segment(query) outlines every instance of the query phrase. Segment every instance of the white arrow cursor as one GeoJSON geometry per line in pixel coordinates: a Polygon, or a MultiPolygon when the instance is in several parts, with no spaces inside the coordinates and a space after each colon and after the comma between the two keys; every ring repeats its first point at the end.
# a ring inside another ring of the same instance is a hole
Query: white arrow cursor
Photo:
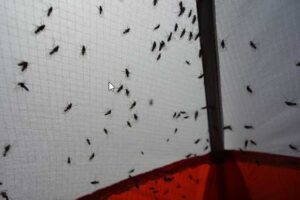
{"type": "Polygon", "coordinates": [[[108,91],[114,91],[115,86],[109,82],[108,83],[108,91]]]}

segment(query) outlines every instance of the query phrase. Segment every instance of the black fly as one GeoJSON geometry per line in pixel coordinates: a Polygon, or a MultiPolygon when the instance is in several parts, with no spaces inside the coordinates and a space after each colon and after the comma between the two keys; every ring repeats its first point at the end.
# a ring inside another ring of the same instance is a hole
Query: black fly
{"type": "Polygon", "coordinates": [[[135,114],[133,116],[136,122],[137,120],[138,122],[138,116],[139,115],[135,114]]]}
{"type": "Polygon", "coordinates": [[[300,62],[296,63],[296,66],[299,67],[300,67],[300,62]]]}
{"type": "Polygon", "coordinates": [[[178,112],[174,112],[173,117],[174,119],[176,117],[177,113],[178,112]]]}
{"type": "Polygon", "coordinates": [[[156,42],[154,41],[152,45],[151,51],[153,52],[155,50],[156,46],[156,42]]]}
{"type": "Polygon", "coordinates": [[[192,13],[192,8],[189,12],[188,17],[189,19],[191,17],[192,13]]]}
{"type": "Polygon", "coordinates": [[[98,7],[99,14],[102,15],[103,11],[103,9],[101,5],[98,7]]]}
{"type": "Polygon", "coordinates": [[[106,135],[108,135],[108,131],[105,127],[103,130],[104,131],[106,135]]]}
{"type": "Polygon", "coordinates": [[[174,27],[174,31],[175,33],[178,29],[178,25],[179,24],[175,23],[174,27]]]}
{"type": "Polygon", "coordinates": [[[17,85],[24,89],[24,90],[29,91],[28,87],[26,86],[24,82],[19,82],[17,85]]]}
{"type": "Polygon", "coordinates": [[[156,30],[160,28],[160,24],[156,25],[158,26],[155,26],[153,30],[156,30]]]}
{"type": "Polygon", "coordinates": [[[184,116],[184,119],[188,119],[190,117],[188,116],[184,116]]]}
{"type": "Polygon", "coordinates": [[[257,144],[255,141],[251,140],[250,141],[251,144],[256,146],[257,144]]]}
{"type": "Polygon", "coordinates": [[[202,75],[201,73],[198,77],[198,79],[202,79],[204,76],[204,72],[202,75]]]}
{"type": "Polygon", "coordinates": [[[86,52],[86,48],[85,45],[82,45],[81,51],[81,55],[84,56],[86,52]]]}
{"type": "Polygon", "coordinates": [[[128,71],[128,68],[125,68],[125,74],[128,79],[130,75],[129,69],[128,71]]]}
{"type": "Polygon", "coordinates": [[[250,41],[249,44],[255,51],[257,49],[257,45],[252,41],[250,41]]]}
{"type": "Polygon", "coordinates": [[[196,140],[195,139],[194,144],[198,144],[199,143],[201,139],[200,138],[196,140]]]}
{"type": "Polygon", "coordinates": [[[165,44],[165,42],[163,41],[160,42],[159,51],[160,51],[164,48],[165,44]]]}
{"type": "Polygon", "coordinates": [[[194,115],[194,119],[197,120],[198,116],[198,111],[195,111],[194,115]]]}
{"type": "Polygon", "coordinates": [[[90,183],[93,185],[98,184],[99,184],[99,181],[91,181],[90,183]]]}
{"type": "Polygon", "coordinates": [[[167,41],[170,42],[172,38],[172,32],[170,32],[169,37],[168,35],[167,41]]]}
{"type": "Polygon", "coordinates": [[[224,130],[228,130],[232,131],[233,130],[231,126],[232,125],[226,125],[228,126],[224,126],[223,129],[224,130]]]}
{"type": "Polygon", "coordinates": [[[136,101],[135,101],[131,104],[130,109],[133,109],[136,105],[136,101]]]}
{"type": "Polygon", "coordinates": [[[174,130],[174,134],[176,134],[178,130],[178,128],[175,128],[174,130]]]}
{"type": "Polygon", "coordinates": [[[289,101],[285,101],[285,104],[288,106],[297,106],[297,103],[295,102],[289,101]]]}
{"type": "Polygon", "coordinates": [[[112,112],[113,111],[109,110],[105,113],[105,116],[110,115],[112,112]]]}
{"type": "Polygon", "coordinates": [[[123,85],[120,85],[120,86],[117,91],[118,94],[123,88],[123,85]]]}
{"type": "Polygon", "coordinates": [[[200,36],[200,32],[198,32],[195,37],[194,40],[196,41],[200,36]]]}
{"type": "Polygon", "coordinates": [[[195,23],[197,18],[196,15],[194,15],[192,20],[192,24],[194,24],[195,23]]]}
{"type": "Polygon", "coordinates": [[[125,92],[126,96],[129,96],[130,94],[129,88],[128,90],[126,87],[125,92]]]}
{"type": "Polygon", "coordinates": [[[18,62],[18,66],[19,66],[23,67],[21,69],[22,72],[26,70],[28,66],[28,62],[27,61],[23,61],[19,63],[18,62]]]}
{"type": "Polygon", "coordinates": [[[58,52],[59,48],[59,45],[55,46],[49,53],[49,55],[53,55],[54,53],[58,52]]]}
{"type": "Polygon", "coordinates": [[[249,85],[248,84],[246,88],[249,93],[253,93],[253,91],[249,85]]]}
{"type": "Polygon", "coordinates": [[[88,145],[91,145],[91,143],[89,139],[87,137],[86,141],[88,145]]]}
{"type": "Polygon", "coordinates": [[[95,157],[95,153],[92,153],[89,158],[89,162],[90,161],[95,157]]]}
{"type": "Polygon", "coordinates": [[[289,148],[295,151],[298,151],[298,148],[291,144],[289,144],[289,148]]]}
{"type": "Polygon", "coordinates": [[[188,65],[190,65],[190,62],[187,60],[184,62],[188,65]]]}
{"type": "Polygon", "coordinates": [[[135,170],[136,169],[131,169],[128,173],[130,174],[134,172],[135,170]]]}
{"type": "Polygon", "coordinates": [[[130,28],[126,28],[123,32],[123,34],[126,34],[130,32],[130,28]]]}
{"type": "Polygon", "coordinates": [[[0,193],[3,199],[8,200],[9,200],[9,198],[6,192],[5,191],[1,191],[1,193],[0,193]]]}
{"type": "Polygon", "coordinates": [[[130,122],[128,120],[127,122],[127,126],[131,128],[132,126],[130,122]]]}
{"type": "Polygon", "coordinates": [[[191,41],[193,37],[193,34],[190,30],[189,35],[189,41],[191,41]]]}
{"type": "Polygon", "coordinates": [[[181,33],[180,36],[181,39],[185,34],[186,31],[185,28],[184,28],[181,33]]]}
{"type": "Polygon", "coordinates": [[[7,157],[6,156],[9,151],[11,147],[11,145],[9,144],[4,147],[3,157],[7,157]]]}
{"type": "Polygon", "coordinates": [[[160,60],[161,56],[161,53],[159,53],[159,55],[157,57],[157,61],[160,60]]]}
{"type": "Polygon", "coordinates": [[[202,56],[202,52],[203,54],[202,49],[200,49],[199,52],[198,56],[199,56],[200,59],[202,56]]]}
{"type": "Polygon", "coordinates": [[[244,145],[245,150],[246,149],[248,145],[248,140],[245,140],[244,145]]]}
{"type": "Polygon", "coordinates": [[[71,159],[72,158],[68,157],[67,162],[69,164],[71,164],[71,159]]]}
{"type": "Polygon", "coordinates": [[[52,5],[48,10],[47,13],[47,15],[49,18],[51,14],[53,10],[53,9],[52,5]]]}
{"type": "Polygon", "coordinates": [[[65,113],[69,111],[72,107],[72,103],[70,103],[65,107],[64,111],[65,113]]]}
{"type": "Polygon", "coordinates": [[[244,125],[244,128],[247,129],[253,129],[253,126],[249,125],[244,125]]]}
{"type": "Polygon", "coordinates": [[[45,29],[45,25],[43,24],[44,25],[37,26],[36,31],[35,29],[34,33],[37,34],[44,30],[45,29]]]}
{"type": "Polygon", "coordinates": [[[222,49],[225,49],[226,48],[226,44],[224,39],[222,40],[221,41],[221,45],[222,49]]]}
{"type": "Polygon", "coordinates": [[[153,5],[156,6],[158,1],[159,0],[153,0],[153,5]]]}

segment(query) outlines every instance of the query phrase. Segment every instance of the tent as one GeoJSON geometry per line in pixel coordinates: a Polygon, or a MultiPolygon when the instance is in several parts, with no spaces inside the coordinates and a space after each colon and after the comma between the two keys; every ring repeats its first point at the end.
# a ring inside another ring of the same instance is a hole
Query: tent
{"type": "Polygon", "coordinates": [[[15,1],[0,0],[0,148],[0,199],[27,200],[66,200],[73,199],[88,200],[161,199],[216,200],[220,199],[279,200],[299,199],[300,171],[300,77],[300,2],[296,0],[251,0],[188,0],[184,1],[162,0],[91,0],[15,1]]]}

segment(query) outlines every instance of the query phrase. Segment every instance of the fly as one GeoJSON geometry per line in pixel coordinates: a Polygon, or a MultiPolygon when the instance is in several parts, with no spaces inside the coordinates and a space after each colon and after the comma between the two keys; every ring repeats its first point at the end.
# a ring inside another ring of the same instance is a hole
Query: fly
{"type": "Polygon", "coordinates": [[[90,183],[93,185],[98,184],[99,184],[99,181],[91,181],[90,183]]]}
{"type": "Polygon", "coordinates": [[[24,89],[24,90],[29,91],[28,87],[26,86],[24,82],[19,82],[17,85],[24,89]]]}
{"type": "Polygon", "coordinates": [[[180,36],[181,39],[185,34],[186,31],[185,28],[184,28],[181,33],[180,36]]]}
{"type": "Polygon", "coordinates": [[[257,49],[257,45],[252,41],[250,41],[249,44],[255,51],[257,49]]]}
{"type": "Polygon", "coordinates": [[[108,135],[108,131],[105,127],[103,130],[106,135],[108,135]]]}
{"type": "Polygon", "coordinates": [[[131,104],[130,109],[133,109],[136,105],[136,101],[135,101],[131,104]]]}
{"type": "Polygon", "coordinates": [[[201,140],[200,138],[196,140],[195,139],[194,144],[198,144],[201,140]]]}
{"type": "Polygon", "coordinates": [[[194,119],[197,120],[198,116],[199,113],[197,112],[199,111],[195,111],[194,115],[194,119]]]}
{"type": "Polygon", "coordinates": [[[285,101],[285,104],[288,106],[292,106],[290,107],[294,106],[297,106],[297,103],[295,102],[289,101],[285,101]]]}
{"type": "Polygon", "coordinates": [[[113,111],[109,110],[105,113],[105,116],[110,115],[112,112],[113,111]]]}
{"type": "Polygon", "coordinates": [[[191,41],[193,37],[193,34],[190,30],[189,35],[189,41],[191,41]]]}
{"type": "Polygon", "coordinates": [[[160,28],[160,24],[156,25],[158,26],[155,26],[153,30],[156,30],[160,28]]]}
{"type": "Polygon", "coordinates": [[[226,125],[228,126],[224,126],[223,129],[224,130],[228,130],[232,131],[233,130],[231,126],[232,125],[226,125]]]}
{"type": "Polygon", "coordinates": [[[19,63],[18,62],[18,66],[22,67],[21,70],[22,72],[26,70],[28,66],[28,62],[27,61],[23,61],[19,63]]]}
{"type": "Polygon", "coordinates": [[[71,159],[72,158],[68,157],[67,162],[69,164],[71,164],[71,159]]]}
{"type": "Polygon", "coordinates": [[[253,126],[249,125],[244,125],[244,128],[247,129],[253,129],[253,126]]]}
{"type": "Polygon", "coordinates": [[[154,102],[153,103],[153,99],[150,99],[149,101],[149,105],[152,106],[154,102]]]}
{"type": "Polygon", "coordinates": [[[251,144],[256,146],[257,144],[255,141],[251,140],[250,141],[251,144]]]}
{"type": "Polygon", "coordinates": [[[82,45],[81,51],[81,55],[84,56],[86,52],[86,48],[85,45],[82,45]]]}
{"type": "Polygon", "coordinates": [[[95,158],[95,153],[92,153],[89,158],[89,161],[93,160],[94,156],[95,158]]]}
{"type": "Polygon", "coordinates": [[[174,27],[174,31],[175,33],[178,29],[178,25],[179,24],[175,23],[174,27]]]}
{"type": "Polygon", "coordinates": [[[128,120],[127,122],[127,126],[131,128],[132,126],[130,122],[128,120]]]}
{"type": "Polygon", "coordinates": [[[128,68],[125,68],[125,74],[128,79],[130,75],[129,69],[128,71],[128,68]]]}
{"type": "Polygon", "coordinates": [[[298,148],[291,144],[289,144],[289,148],[295,151],[298,151],[298,148]]]}
{"type": "Polygon", "coordinates": [[[190,62],[187,60],[184,62],[188,65],[190,65],[190,62]]]}
{"type": "Polygon", "coordinates": [[[178,130],[178,128],[175,128],[174,130],[174,134],[176,134],[178,130]]]}
{"type": "Polygon", "coordinates": [[[189,19],[191,17],[192,13],[192,8],[189,12],[188,17],[189,19]]]}
{"type": "Polygon", "coordinates": [[[130,28],[126,28],[123,32],[123,34],[126,34],[130,32],[130,28]]]}
{"type": "Polygon", "coordinates": [[[204,73],[203,73],[199,75],[198,78],[198,79],[202,79],[204,77],[204,73]]]}
{"type": "Polygon", "coordinates": [[[70,103],[65,107],[64,111],[65,113],[69,111],[72,107],[72,103],[70,103]]]}
{"type": "Polygon", "coordinates": [[[126,96],[129,96],[130,94],[130,92],[126,87],[125,92],[126,96]]]}
{"type": "Polygon", "coordinates": [[[223,50],[224,49],[226,48],[226,44],[224,38],[221,42],[221,46],[223,50]]]}
{"type": "Polygon", "coordinates": [[[138,121],[138,115],[136,114],[133,115],[135,121],[138,121]]]}
{"type": "Polygon", "coordinates": [[[9,151],[11,147],[11,145],[9,144],[4,147],[3,157],[7,157],[6,156],[9,151]]]}
{"type": "Polygon", "coordinates": [[[101,5],[98,7],[99,14],[102,15],[103,11],[103,9],[101,5]]]}
{"type": "Polygon", "coordinates": [[[123,88],[123,85],[120,85],[120,86],[117,91],[118,94],[123,88]]]}
{"type": "Polygon", "coordinates": [[[163,41],[160,42],[159,51],[161,51],[165,46],[165,42],[163,41]]]}
{"type": "Polygon", "coordinates": [[[194,15],[192,20],[192,24],[194,24],[195,23],[197,18],[196,15],[194,15]]]}
{"type": "Polygon", "coordinates": [[[198,32],[195,37],[194,40],[196,41],[200,36],[200,32],[198,32]]]}
{"type": "Polygon", "coordinates": [[[170,42],[172,38],[172,32],[170,32],[169,37],[168,35],[167,41],[170,42]]]}
{"type": "Polygon", "coordinates": [[[54,53],[58,52],[59,48],[59,45],[55,46],[49,53],[49,55],[53,55],[54,53]]]}
{"type": "Polygon", "coordinates": [[[174,119],[176,117],[177,113],[178,112],[174,112],[173,117],[174,119]]]}
{"type": "Polygon", "coordinates": [[[37,26],[36,31],[35,29],[34,33],[37,34],[44,30],[45,29],[45,25],[43,24],[44,25],[37,26]]]}
{"type": "Polygon", "coordinates": [[[52,13],[53,9],[52,5],[48,10],[47,13],[47,15],[49,18],[52,13]]]}
{"type": "Polygon", "coordinates": [[[159,53],[159,55],[157,57],[157,61],[160,60],[161,56],[161,53],[159,53]]]}
{"type": "Polygon", "coordinates": [[[136,170],[134,168],[132,169],[128,172],[130,174],[134,172],[136,170]]]}
{"type": "Polygon", "coordinates": [[[245,140],[244,145],[245,150],[246,149],[248,145],[248,140],[245,140]]]}
{"type": "Polygon", "coordinates": [[[91,143],[89,139],[87,137],[86,141],[88,145],[91,145],[91,143]]]}

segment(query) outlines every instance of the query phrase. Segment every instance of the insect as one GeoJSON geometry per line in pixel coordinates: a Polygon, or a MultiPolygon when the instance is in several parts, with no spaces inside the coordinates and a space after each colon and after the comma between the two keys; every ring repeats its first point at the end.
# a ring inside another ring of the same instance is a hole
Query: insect
{"type": "Polygon", "coordinates": [[[170,142],[168,141],[171,139],[167,138],[166,142],[170,142]]]}
{"type": "Polygon", "coordinates": [[[184,28],[181,33],[180,36],[181,39],[185,34],[186,31],[185,28],[184,28]]]}
{"type": "Polygon", "coordinates": [[[137,114],[133,114],[134,119],[137,121],[138,121],[138,115],[137,114]]]}
{"type": "Polygon", "coordinates": [[[253,91],[249,85],[248,84],[246,88],[249,93],[253,93],[253,91]]]}
{"type": "Polygon", "coordinates": [[[128,79],[130,75],[129,69],[128,71],[128,68],[125,68],[125,75],[128,79]]]}
{"type": "Polygon", "coordinates": [[[19,66],[23,67],[21,69],[22,72],[26,70],[28,66],[28,62],[27,61],[23,61],[19,63],[18,62],[18,66],[19,66]]]}
{"type": "Polygon", "coordinates": [[[117,91],[118,94],[123,88],[123,85],[121,84],[117,91]]]}
{"type": "Polygon", "coordinates": [[[174,119],[176,117],[177,113],[178,112],[174,112],[173,117],[174,119]]]}
{"type": "Polygon", "coordinates": [[[299,67],[300,67],[300,62],[296,63],[296,66],[299,67]]]}
{"type": "Polygon", "coordinates": [[[108,131],[105,127],[103,130],[104,131],[106,135],[108,135],[108,131]]]}
{"type": "Polygon", "coordinates": [[[165,176],[164,179],[165,182],[169,182],[173,181],[174,177],[169,177],[165,176]]]}
{"type": "Polygon", "coordinates": [[[244,145],[245,148],[247,148],[248,144],[248,140],[245,140],[244,145]]]}
{"type": "Polygon", "coordinates": [[[95,153],[92,153],[89,158],[89,161],[93,160],[94,156],[95,158],[95,153]]]}
{"type": "Polygon", "coordinates": [[[178,130],[178,128],[175,128],[174,130],[174,134],[176,134],[178,130]]]}
{"type": "Polygon", "coordinates": [[[255,141],[251,140],[250,141],[251,144],[256,146],[257,144],[255,141]]]}
{"type": "Polygon", "coordinates": [[[196,140],[195,139],[194,144],[198,144],[201,140],[200,138],[196,140]]]}
{"type": "Polygon", "coordinates": [[[203,110],[209,108],[207,107],[209,106],[204,106],[200,108],[203,110]]]}
{"type": "Polygon", "coordinates": [[[86,48],[85,45],[82,45],[81,51],[81,55],[84,56],[86,52],[86,48]]]}
{"type": "Polygon", "coordinates": [[[69,164],[71,164],[71,159],[72,158],[68,157],[67,162],[69,164]]]}
{"type": "Polygon", "coordinates": [[[186,114],[186,111],[180,111],[181,114],[186,114]]]}
{"type": "Polygon", "coordinates": [[[47,15],[49,18],[52,13],[53,9],[52,5],[48,10],[47,13],[47,15]]]}
{"type": "Polygon", "coordinates": [[[123,34],[126,34],[130,32],[130,28],[126,28],[123,32],[123,34]]]}
{"type": "Polygon", "coordinates": [[[46,26],[43,24],[39,26],[38,25],[35,31],[33,32],[36,34],[37,34],[44,30],[46,26]]]}
{"type": "Polygon", "coordinates": [[[190,30],[189,35],[189,41],[191,41],[193,37],[193,34],[190,30]]]}
{"type": "Polygon", "coordinates": [[[202,79],[204,76],[204,72],[202,75],[201,73],[198,77],[198,79],[202,79]]]}
{"type": "Polygon", "coordinates": [[[201,48],[199,51],[198,57],[199,55],[199,58],[201,58],[203,53],[201,48]]]}
{"type": "Polygon", "coordinates": [[[298,151],[298,148],[291,144],[289,144],[289,148],[295,151],[298,151]]]}
{"type": "Polygon", "coordinates": [[[220,44],[221,44],[222,49],[225,49],[226,48],[226,44],[224,39],[222,39],[220,44]]]}
{"type": "Polygon", "coordinates": [[[195,23],[197,18],[196,15],[194,15],[192,20],[192,24],[194,24],[195,23]]]}
{"type": "Polygon", "coordinates": [[[130,122],[128,120],[127,122],[127,126],[131,128],[132,126],[130,122]]]}
{"type": "Polygon", "coordinates": [[[54,53],[58,52],[59,48],[59,45],[55,46],[49,53],[49,55],[53,55],[54,53]]]}
{"type": "Polygon", "coordinates": [[[9,151],[11,147],[11,145],[9,144],[4,147],[3,157],[7,157],[6,156],[9,151]]]}
{"type": "Polygon", "coordinates": [[[185,156],[186,158],[190,158],[192,155],[192,153],[190,153],[185,156]]]}
{"type": "Polygon", "coordinates": [[[160,60],[161,56],[161,53],[159,53],[159,55],[157,57],[157,61],[160,60]]]}
{"type": "Polygon", "coordinates": [[[179,112],[176,117],[178,119],[181,115],[181,113],[179,112]]]}
{"type": "Polygon", "coordinates": [[[129,96],[130,94],[130,92],[126,87],[125,92],[126,96],[129,96]]]}
{"type": "Polygon", "coordinates": [[[110,115],[112,112],[113,111],[109,110],[105,113],[105,116],[110,115]]]}
{"type": "Polygon", "coordinates": [[[190,65],[190,62],[187,60],[184,62],[188,65],[190,65]]]}
{"type": "Polygon", "coordinates": [[[184,116],[184,119],[188,119],[190,117],[188,116],[184,116]]]}
{"type": "Polygon", "coordinates": [[[195,37],[194,40],[196,41],[200,36],[200,32],[198,32],[195,37]]]}
{"type": "Polygon", "coordinates": [[[192,8],[189,12],[188,17],[189,19],[191,17],[192,13],[192,8]]]}
{"type": "Polygon", "coordinates": [[[136,101],[135,101],[131,104],[130,109],[133,109],[136,105],[136,101]]]}
{"type": "Polygon", "coordinates": [[[244,128],[247,129],[253,129],[253,126],[249,125],[244,125],[244,128]]]}
{"type": "Polygon", "coordinates": [[[250,47],[254,49],[255,51],[257,48],[257,44],[256,44],[252,41],[249,42],[250,47]]]}
{"type": "Polygon", "coordinates": [[[103,9],[101,5],[98,7],[99,14],[102,15],[103,11],[103,9]]]}
{"type": "Polygon", "coordinates": [[[204,151],[206,151],[207,150],[209,146],[207,146],[209,145],[205,146],[204,151]]]}
{"type": "Polygon", "coordinates": [[[285,104],[288,106],[297,106],[297,103],[295,102],[289,101],[285,101],[285,104]]]}
{"type": "Polygon", "coordinates": [[[156,42],[154,41],[152,45],[151,51],[153,52],[155,50],[156,46],[156,42]]]}
{"type": "Polygon", "coordinates": [[[134,172],[136,170],[134,168],[132,169],[128,172],[130,174],[134,172]]]}
{"type": "Polygon", "coordinates": [[[150,99],[149,101],[149,105],[152,106],[153,104],[153,99],[150,99]]]}
{"type": "Polygon", "coordinates": [[[195,111],[194,115],[194,119],[197,120],[198,116],[199,113],[197,112],[199,111],[195,111]]]}
{"type": "Polygon", "coordinates": [[[72,103],[70,103],[65,107],[64,111],[65,113],[69,111],[72,107],[72,103]]]}
{"type": "Polygon", "coordinates": [[[158,1],[159,0],[153,0],[153,5],[156,6],[158,1]]]}
{"type": "Polygon", "coordinates": [[[26,86],[24,82],[19,82],[17,85],[24,89],[24,90],[29,91],[28,87],[26,86]]]}
{"type": "Polygon", "coordinates": [[[160,42],[159,50],[160,52],[165,45],[165,42],[163,41],[160,42]]]}
{"type": "Polygon", "coordinates": [[[1,193],[0,193],[3,199],[8,200],[9,200],[9,198],[6,192],[5,191],[1,191],[1,193]]]}
{"type": "Polygon", "coordinates": [[[88,145],[91,145],[91,143],[89,139],[87,137],[86,141],[88,145]]]}
{"type": "Polygon", "coordinates": [[[169,37],[168,35],[167,41],[170,42],[172,38],[172,32],[170,32],[169,37]]]}
{"type": "Polygon", "coordinates": [[[160,24],[159,24],[155,26],[153,30],[156,30],[160,28],[160,24]]]}
{"type": "Polygon", "coordinates": [[[144,155],[144,153],[145,152],[141,151],[141,154],[144,155]]]}
{"type": "Polygon", "coordinates": [[[99,184],[99,181],[91,181],[90,183],[93,185],[98,184],[99,184]]]}
{"type": "Polygon", "coordinates": [[[179,24],[175,23],[174,27],[174,31],[175,33],[178,29],[178,25],[179,24]]]}
{"type": "Polygon", "coordinates": [[[223,129],[224,130],[231,130],[232,131],[233,130],[231,126],[232,125],[226,125],[228,126],[224,126],[223,129]]]}
{"type": "Polygon", "coordinates": [[[185,6],[184,8],[181,4],[178,16],[179,18],[185,11],[185,6]]]}

